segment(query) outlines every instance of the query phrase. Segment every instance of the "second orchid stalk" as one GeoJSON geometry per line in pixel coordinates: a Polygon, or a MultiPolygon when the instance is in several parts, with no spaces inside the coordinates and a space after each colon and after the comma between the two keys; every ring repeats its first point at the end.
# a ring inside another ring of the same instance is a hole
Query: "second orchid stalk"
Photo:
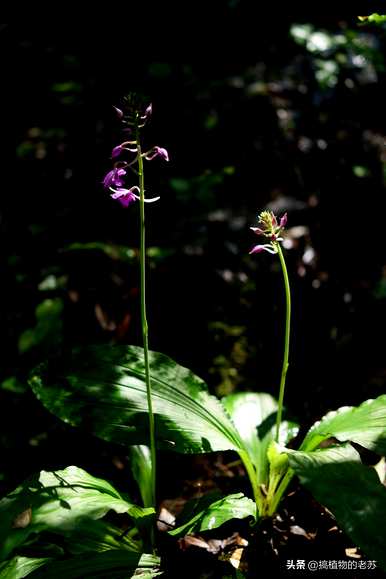
{"type": "Polygon", "coordinates": [[[271,241],[269,243],[257,245],[253,247],[250,253],[259,253],[265,251],[272,254],[277,254],[279,258],[283,276],[285,292],[286,304],[284,348],[283,360],[279,390],[278,409],[276,418],[275,441],[279,443],[280,428],[282,417],[284,396],[286,379],[289,363],[290,326],[291,318],[291,295],[288,274],[285,261],[280,242],[284,240],[281,235],[287,222],[287,214],[282,215],[279,223],[274,214],[270,211],[263,211],[260,215],[258,221],[260,227],[250,227],[256,234],[267,238],[271,241]]]}

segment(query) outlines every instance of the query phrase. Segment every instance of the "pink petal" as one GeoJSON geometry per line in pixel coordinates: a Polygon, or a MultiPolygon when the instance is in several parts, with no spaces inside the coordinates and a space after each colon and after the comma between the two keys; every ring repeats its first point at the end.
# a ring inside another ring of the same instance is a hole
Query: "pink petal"
{"type": "Polygon", "coordinates": [[[119,119],[122,119],[124,115],[123,114],[122,110],[114,106],[113,107],[115,110],[119,119]]]}
{"type": "Polygon", "coordinates": [[[112,158],[116,158],[117,157],[121,154],[122,150],[122,146],[121,145],[117,145],[119,146],[114,147],[111,154],[112,158]]]}
{"type": "Polygon", "coordinates": [[[279,226],[282,228],[285,227],[285,226],[287,222],[287,213],[286,213],[281,217],[279,226]]]}
{"type": "Polygon", "coordinates": [[[266,233],[263,230],[257,227],[250,227],[251,230],[258,235],[263,235],[266,233]]]}
{"type": "Polygon", "coordinates": [[[261,253],[261,252],[266,250],[266,249],[264,245],[257,245],[252,248],[252,250],[248,253],[252,254],[257,253],[261,253]]]}

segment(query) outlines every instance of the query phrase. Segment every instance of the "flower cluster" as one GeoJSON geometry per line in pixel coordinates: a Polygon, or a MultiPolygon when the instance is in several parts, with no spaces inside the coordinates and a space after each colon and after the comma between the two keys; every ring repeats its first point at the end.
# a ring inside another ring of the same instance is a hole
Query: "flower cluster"
{"type": "MultiPolygon", "coordinates": [[[[140,199],[140,190],[137,185],[127,188],[125,181],[128,168],[138,174],[135,168],[140,158],[150,161],[158,157],[166,161],[170,160],[166,149],[156,145],[146,152],[142,152],[139,140],[139,131],[146,123],[152,113],[152,104],[147,105],[142,115],[143,103],[139,101],[137,97],[130,96],[125,99],[124,111],[116,107],[114,107],[119,120],[124,124],[123,130],[130,140],[126,140],[113,148],[111,156],[115,161],[114,168],[107,173],[103,180],[103,185],[106,190],[110,191],[111,198],[119,201],[122,206],[126,207],[136,200],[140,199]],[[125,155],[128,156],[128,161],[124,160],[125,155]],[[135,155],[132,159],[130,155],[135,155]]],[[[154,198],[144,199],[145,202],[153,202],[159,200],[159,196],[154,198]]]]}
{"type": "Polygon", "coordinates": [[[257,245],[252,248],[249,254],[265,251],[276,255],[278,242],[283,240],[281,234],[287,222],[287,212],[282,216],[279,223],[275,215],[270,211],[264,211],[259,215],[258,222],[261,227],[251,227],[251,230],[255,232],[258,236],[263,236],[270,239],[270,243],[257,245]]]}

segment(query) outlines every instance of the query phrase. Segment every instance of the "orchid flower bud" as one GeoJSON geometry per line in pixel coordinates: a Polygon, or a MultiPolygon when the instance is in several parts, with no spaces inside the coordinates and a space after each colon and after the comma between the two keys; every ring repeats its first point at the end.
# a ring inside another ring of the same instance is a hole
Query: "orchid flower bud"
{"type": "Polygon", "coordinates": [[[152,104],[150,103],[146,109],[144,115],[140,118],[147,119],[150,115],[151,117],[152,111],[152,104]]]}
{"type": "Polygon", "coordinates": [[[287,213],[286,213],[281,217],[279,225],[281,229],[282,228],[285,227],[285,226],[287,222],[287,213]]]}
{"type": "Polygon", "coordinates": [[[122,119],[124,115],[122,110],[114,106],[113,107],[115,110],[119,119],[122,119]]]}
{"type": "Polygon", "coordinates": [[[121,145],[119,145],[113,148],[111,156],[113,159],[119,156],[121,153],[123,149],[121,145]]]}

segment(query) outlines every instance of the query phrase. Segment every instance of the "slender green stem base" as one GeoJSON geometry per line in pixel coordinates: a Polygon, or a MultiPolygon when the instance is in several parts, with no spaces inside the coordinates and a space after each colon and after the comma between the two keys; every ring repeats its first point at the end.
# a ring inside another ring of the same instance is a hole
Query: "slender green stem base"
{"type": "Polygon", "coordinates": [[[288,274],[283,253],[279,242],[276,246],[282,270],[285,288],[286,304],[285,338],[284,339],[284,352],[283,361],[280,384],[277,416],[276,425],[276,431],[275,438],[276,442],[279,442],[279,435],[282,418],[283,404],[285,388],[286,377],[289,364],[289,353],[290,331],[291,307],[291,298],[288,274]]]}
{"type": "MultiPolygon", "coordinates": [[[[149,359],[148,334],[148,327],[146,313],[146,256],[145,233],[145,213],[144,190],[144,182],[143,161],[138,128],[137,131],[138,167],[139,184],[140,196],[140,263],[141,297],[141,319],[145,370],[147,399],[149,422],[149,441],[151,460],[151,490],[152,504],[156,509],[156,456],[155,433],[155,423],[153,411],[149,359]]],[[[154,547],[154,528],[152,534],[152,543],[154,547]]]]}
{"type": "Polygon", "coordinates": [[[247,472],[248,477],[250,481],[254,496],[254,499],[256,504],[257,514],[260,515],[262,514],[264,502],[264,498],[258,485],[257,476],[255,468],[253,464],[250,459],[247,451],[239,451],[239,455],[242,461],[247,472]]]}
{"type": "Polygon", "coordinates": [[[277,509],[281,499],[288,486],[294,475],[294,471],[289,468],[285,475],[284,475],[273,496],[268,504],[268,510],[267,512],[268,516],[273,516],[277,509]]]}

